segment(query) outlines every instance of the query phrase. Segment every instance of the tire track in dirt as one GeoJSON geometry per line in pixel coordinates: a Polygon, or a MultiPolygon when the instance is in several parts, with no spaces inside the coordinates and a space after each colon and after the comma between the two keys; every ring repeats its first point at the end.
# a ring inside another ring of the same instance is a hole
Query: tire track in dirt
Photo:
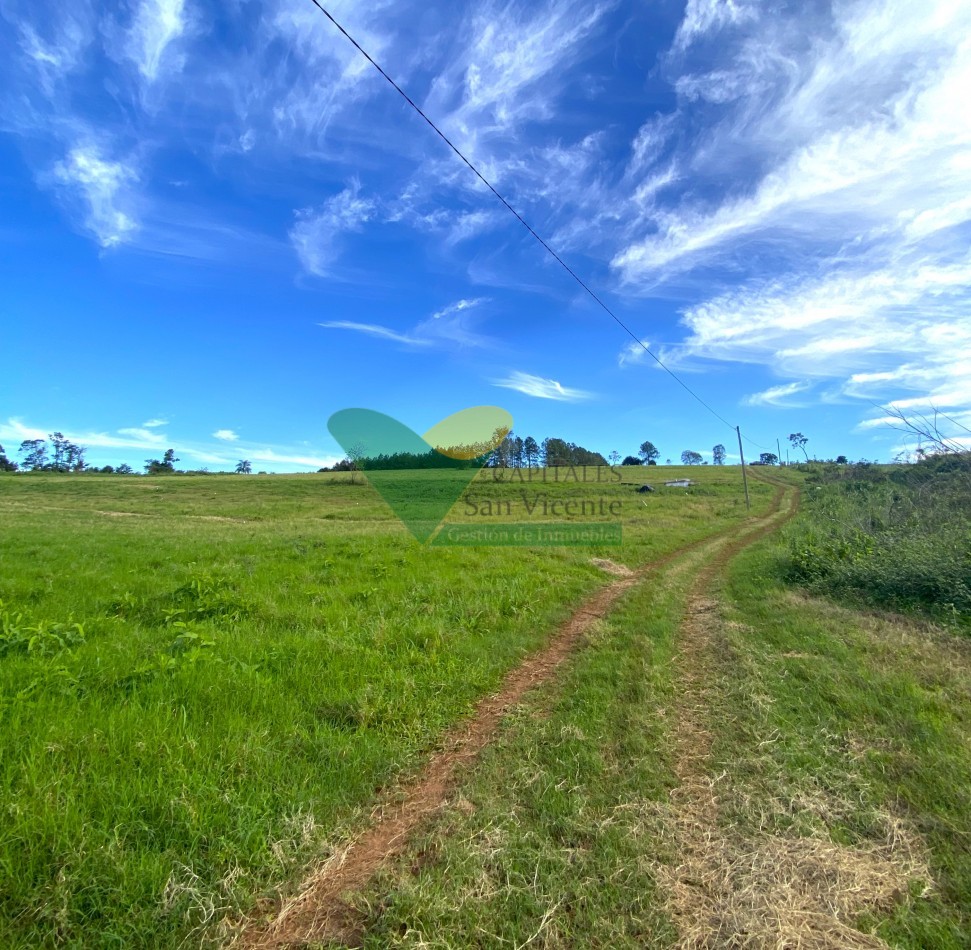
{"type": "MultiPolygon", "coordinates": [[[[691,542],[645,565],[594,592],[553,635],[547,644],[506,675],[500,691],[480,701],[471,717],[446,735],[441,747],[418,774],[399,783],[396,795],[380,805],[370,826],[304,879],[295,896],[283,902],[271,920],[253,915],[238,924],[230,946],[247,950],[268,950],[330,940],[357,946],[360,936],[360,920],[342,896],[362,889],[384,863],[401,853],[420,824],[444,805],[457,782],[459,769],[473,761],[496,736],[503,716],[532,688],[550,679],[565,659],[576,649],[589,627],[604,616],[624,592],[697,548],[725,542],[740,530],[737,526],[691,542]]],[[[779,485],[763,519],[777,516],[786,490],[779,485]]]]}
{"type": "Polygon", "coordinates": [[[719,824],[721,802],[734,793],[730,774],[712,775],[711,686],[724,671],[725,658],[716,655],[720,609],[710,590],[716,577],[739,551],[778,529],[798,512],[798,491],[791,492],[788,510],[769,515],[761,525],[722,547],[700,570],[687,595],[675,667],[681,702],[675,737],[675,771],[679,782],[663,815],[677,865],[656,867],[656,875],[667,894],[666,909],[678,928],[680,950],[712,950],[720,948],[802,947],[811,950],[886,950],[885,942],[850,925],[862,912],[893,904],[912,876],[929,876],[916,843],[910,841],[900,826],[892,826],[887,844],[866,848],[843,847],[823,838],[786,837],[765,832],[745,835],[719,824]]]}

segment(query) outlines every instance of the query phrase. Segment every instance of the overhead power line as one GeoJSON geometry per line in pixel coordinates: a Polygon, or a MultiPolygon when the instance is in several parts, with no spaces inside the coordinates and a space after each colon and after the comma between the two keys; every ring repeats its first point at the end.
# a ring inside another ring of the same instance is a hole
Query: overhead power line
{"type": "Polygon", "coordinates": [[[370,55],[318,0],[310,0],[338,30],[402,97],[412,108],[520,223],[529,233],[561,266],[586,293],[667,373],[687,392],[721,422],[735,431],[736,427],[730,423],[689,386],[656,355],[613,311],[552,248],[530,225],[499,191],[488,181],[478,169],[423,111],[407,93],[370,55]]]}
{"type": "Polygon", "coordinates": [[[756,442],[747,436],[743,434],[742,437],[746,442],[748,442],[755,447],[767,452],[771,452],[771,448],[767,447],[756,442]]]}

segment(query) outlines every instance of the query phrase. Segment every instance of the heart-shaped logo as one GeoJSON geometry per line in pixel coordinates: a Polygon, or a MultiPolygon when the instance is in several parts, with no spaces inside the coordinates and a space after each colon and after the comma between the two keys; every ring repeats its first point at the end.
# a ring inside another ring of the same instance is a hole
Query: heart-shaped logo
{"type": "Polygon", "coordinates": [[[332,415],[328,421],[329,431],[411,533],[422,543],[428,540],[485,463],[488,456],[512,429],[512,417],[500,407],[478,406],[457,412],[438,423],[422,436],[392,417],[370,409],[355,408],[342,410],[332,415]]]}

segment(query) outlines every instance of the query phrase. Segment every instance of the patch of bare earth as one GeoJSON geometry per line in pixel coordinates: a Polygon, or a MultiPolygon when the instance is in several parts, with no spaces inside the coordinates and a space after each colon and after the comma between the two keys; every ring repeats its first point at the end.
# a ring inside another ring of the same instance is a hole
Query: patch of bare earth
{"type": "Polygon", "coordinates": [[[590,560],[590,564],[600,569],[609,574],[619,577],[628,577],[633,576],[634,571],[624,565],[616,563],[609,559],[603,558],[594,558],[590,560]]]}
{"type": "Polygon", "coordinates": [[[675,741],[675,768],[680,784],[663,810],[663,828],[677,862],[656,866],[657,879],[666,895],[666,909],[678,930],[680,948],[802,948],[806,950],[886,947],[884,942],[852,926],[863,912],[886,910],[907,895],[910,880],[931,880],[918,839],[899,821],[885,815],[886,838],[863,847],[840,846],[828,838],[745,834],[719,821],[720,805],[735,793],[729,774],[711,775],[711,686],[718,674],[714,647],[721,621],[718,604],[709,593],[716,572],[735,551],[778,526],[794,509],[768,519],[753,533],[724,549],[700,572],[689,595],[682,624],[676,670],[681,698],[675,741]]]}

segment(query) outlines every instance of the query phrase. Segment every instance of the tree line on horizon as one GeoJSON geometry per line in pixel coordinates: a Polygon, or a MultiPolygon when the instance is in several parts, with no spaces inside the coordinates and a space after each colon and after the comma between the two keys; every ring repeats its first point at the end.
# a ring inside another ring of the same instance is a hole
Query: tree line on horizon
{"type": "MultiPolygon", "coordinates": [[[[138,474],[133,467],[125,463],[116,466],[106,465],[102,467],[92,466],[85,462],[86,448],[69,441],[60,431],[49,434],[50,446],[45,439],[29,439],[21,442],[18,451],[21,456],[19,464],[9,459],[0,443],[0,472],[42,472],[132,475],[138,474]]],[[[170,448],[165,451],[161,459],[146,459],[144,466],[145,474],[181,474],[174,466],[180,459],[175,456],[175,451],[170,448]]],[[[235,469],[238,473],[243,466],[247,473],[251,470],[248,461],[241,460],[235,469]]],[[[209,474],[204,468],[192,474],[209,474]]]]}
{"type": "MultiPolygon", "coordinates": [[[[319,468],[318,472],[336,472],[363,469],[401,469],[494,467],[501,468],[657,465],[662,453],[650,440],[642,442],[636,454],[623,457],[616,449],[607,456],[561,438],[551,437],[538,441],[533,436],[521,437],[508,431],[493,449],[486,446],[462,446],[425,453],[396,453],[343,459],[332,466],[319,468]]],[[[92,467],[85,462],[86,448],[70,441],[60,432],[53,432],[48,439],[26,439],[19,445],[20,463],[10,460],[0,444],[0,472],[37,471],[68,473],[86,472],[102,474],[132,475],[137,473],[130,465],[92,467]]],[[[177,458],[173,449],[168,448],[161,458],[145,459],[144,474],[190,474],[176,469],[177,458]]],[[[680,455],[682,465],[709,464],[698,451],[685,449],[680,455]]],[[[789,435],[788,439],[794,449],[801,449],[808,463],[807,437],[797,432],[789,435]]],[[[717,444],[712,449],[712,465],[724,465],[727,457],[725,445],[717,444]]],[[[776,465],[782,462],[775,453],[763,452],[753,465],[776,465]]],[[[240,459],[233,470],[237,474],[252,474],[252,465],[248,459],[240,459]]],[[[837,464],[848,464],[847,456],[841,455],[834,460],[837,464]]],[[[206,468],[192,474],[210,474],[206,468]]],[[[665,464],[673,464],[668,457],[665,464]]]]}

